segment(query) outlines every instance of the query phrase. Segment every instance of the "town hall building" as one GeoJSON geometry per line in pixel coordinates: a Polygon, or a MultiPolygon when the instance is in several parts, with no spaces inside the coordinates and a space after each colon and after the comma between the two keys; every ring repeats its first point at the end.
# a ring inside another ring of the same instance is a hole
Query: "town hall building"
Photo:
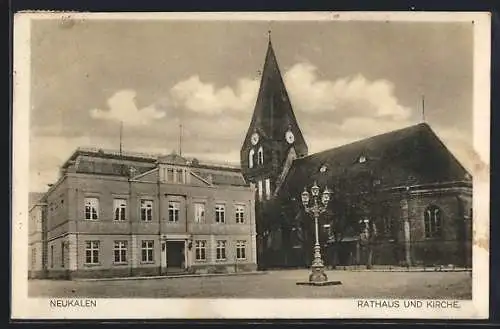
{"type": "Polygon", "coordinates": [[[191,273],[227,273],[256,270],[256,238],[254,208],[254,190],[244,181],[239,168],[201,162],[196,159],[187,159],[176,154],[161,156],[78,148],[62,166],[59,180],[30,208],[30,234],[29,239],[30,261],[29,276],[33,278],[45,277],[56,278],[143,276],[191,273]]]}

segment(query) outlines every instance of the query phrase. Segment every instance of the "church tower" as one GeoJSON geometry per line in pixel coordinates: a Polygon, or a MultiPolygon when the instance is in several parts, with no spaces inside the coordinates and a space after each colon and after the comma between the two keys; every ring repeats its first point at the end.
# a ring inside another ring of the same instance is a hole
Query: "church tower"
{"type": "Polygon", "coordinates": [[[270,37],[263,68],[260,86],[254,110],[248,130],[240,152],[240,157],[242,173],[246,181],[256,186],[255,210],[257,237],[257,256],[258,266],[262,269],[275,266],[287,266],[289,250],[289,230],[285,224],[288,220],[282,211],[282,205],[278,197],[278,192],[296,158],[306,156],[309,151],[294,114],[290,100],[280,71],[270,37]]]}
{"type": "Polygon", "coordinates": [[[282,183],[291,164],[295,158],[307,155],[308,149],[305,141],[294,114],[292,107],[277,61],[270,36],[262,73],[260,87],[253,114],[240,154],[242,172],[247,182],[255,184],[257,191],[257,200],[261,202],[272,199],[282,183]]]}

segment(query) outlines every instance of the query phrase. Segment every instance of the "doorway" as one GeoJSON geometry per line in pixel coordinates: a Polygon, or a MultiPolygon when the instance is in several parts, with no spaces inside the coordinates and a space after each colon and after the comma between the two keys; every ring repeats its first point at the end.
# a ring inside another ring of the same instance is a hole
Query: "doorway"
{"type": "Polygon", "coordinates": [[[185,255],[184,249],[185,245],[184,241],[167,241],[166,244],[167,253],[166,254],[167,260],[166,265],[167,263],[167,271],[174,270],[183,270],[185,267],[185,255]]]}

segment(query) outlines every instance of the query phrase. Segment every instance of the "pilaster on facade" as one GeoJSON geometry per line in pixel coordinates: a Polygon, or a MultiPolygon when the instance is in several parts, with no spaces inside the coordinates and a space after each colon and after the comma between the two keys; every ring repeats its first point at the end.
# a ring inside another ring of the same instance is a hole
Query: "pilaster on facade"
{"type": "Polygon", "coordinates": [[[400,201],[401,213],[401,219],[403,226],[403,234],[405,250],[405,262],[407,266],[411,266],[412,262],[411,255],[411,233],[410,224],[409,211],[410,213],[408,198],[404,198],[400,201]]]}
{"type": "Polygon", "coordinates": [[[78,268],[78,250],[77,235],[75,234],[68,234],[67,238],[68,248],[68,269],[71,271],[76,271],[78,268]]]}
{"type": "Polygon", "coordinates": [[[137,234],[132,234],[131,237],[131,248],[130,246],[131,254],[130,256],[131,260],[131,266],[132,268],[136,268],[139,266],[140,248],[138,244],[137,234]]]}

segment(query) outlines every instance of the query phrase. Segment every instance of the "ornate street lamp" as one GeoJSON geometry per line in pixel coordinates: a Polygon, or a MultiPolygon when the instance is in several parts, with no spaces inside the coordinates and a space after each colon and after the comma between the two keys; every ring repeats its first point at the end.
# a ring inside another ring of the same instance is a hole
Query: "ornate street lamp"
{"type": "Polygon", "coordinates": [[[305,212],[313,216],[315,223],[315,235],[314,256],[311,267],[311,273],[309,277],[309,282],[300,282],[296,284],[325,285],[340,284],[340,281],[328,281],[327,275],[324,272],[324,265],[321,254],[321,250],[319,240],[319,230],[318,223],[319,215],[325,212],[327,209],[328,204],[330,200],[330,196],[331,192],[326,187],[321,196],[320,200],[320,189],[316,182],[311,188],[311,193],[308,192],[306,186],[301,195],[302,202],[305,212]]]}

